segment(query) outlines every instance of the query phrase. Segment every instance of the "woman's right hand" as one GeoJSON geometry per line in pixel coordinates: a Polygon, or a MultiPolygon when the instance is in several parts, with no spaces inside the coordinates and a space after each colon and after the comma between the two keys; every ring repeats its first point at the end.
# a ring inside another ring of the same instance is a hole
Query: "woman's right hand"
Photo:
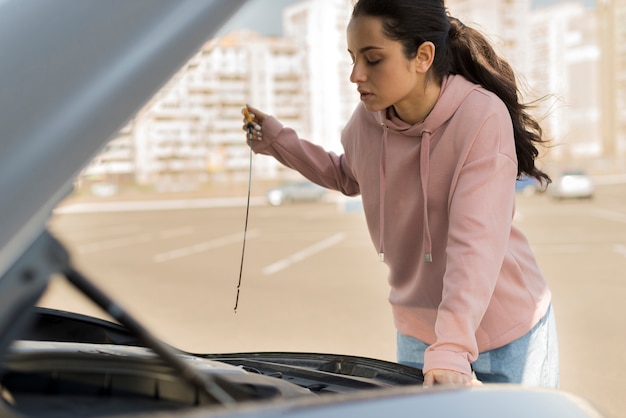
{"type": "Polygon", "coordinates": [[[264,113],[259,110],[248,105],[242,109],[243,119],[243,130],[247,132],[247,140],[249,141],[254,139],[257,140],[262,140],[262,125],[263,121],[267,118],[267,114],[264,113]]]}

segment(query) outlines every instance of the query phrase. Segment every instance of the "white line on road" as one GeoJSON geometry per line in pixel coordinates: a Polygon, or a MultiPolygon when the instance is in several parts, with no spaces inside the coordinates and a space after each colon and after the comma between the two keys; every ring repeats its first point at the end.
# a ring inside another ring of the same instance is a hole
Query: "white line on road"
{"type": "MultiPolygon", "coordinates": [[[[106,212],[144,211],[161,210],[196,209],[198,208],[221,207],[235,207],[244,206],[247,202],[246,197],[240,198],[232,198],[182,199],[170,200],[166,199],[158,200],[146,200],[110,202],[92,202],[68,204],[54,209],[54,214],[81,213],[106,212]]],[[[252,197],[250,200],[250,205],[258,205],[265,204],[265,198],[261,197],[252,197]]]]}
{"type": "Polygon", "coordinates": [[[536,252],[541,253],[583,253],[588,252],[590,247],[588,245],[574,244],[539,244],[534,247],[536,252]]]}
{"type": "MultiPolygon", "coordinates": [[[[185,247],[154,255],[153,258],[153,262],[160,263],[201,253],[206,251],[238,242],[243,242],[243,237],[241,233],[226,236],[209,241],[203,242],[190,246],[185,247]]],[[[248,231],[245,238],[254,238],[259,235],[257,231],[248,231]]]]}
{"type": "Polygon", "coordinates": [[[337,244],[345,239],[345,233],[339,233],[332,236],[290,256],[264,268],[262,272],[265,275],[273,274],[309,257],[316,253],[333,246],[337,244]]]}
{"type": "MultiPolygon", "coordinates": [[[[102,238],[109,237],[113,237],[126,234],[127,235],[133,234],[140,230],[140,225],[136,224],[125,224],[123,225],[110,225],[94,226],[90,225],[88,229],[72,230],[72,235],[77,235],[77,231],[80,231],[81,234],[87,233],[91,236],[96,235],[102,238]]],[[[64,225],[52,224],[51,228],[54,231],[66,231],[70,229],[64,225]]]]}
{"type": "Polygon", "coordinates": [[[91,253],[138,244],[152,241],[156,239],[166,239],[186,235],[193,233],[193,227],[183,227],[174,229],[161,231],[157,233],[148,233],[102,241],[77,246],[77,252],[80,254],[84,254],[91,253]]]}
{"type": "Polygon", "coordinates": [[[592,213],[595,216],[607,220],[615,221],[619,222],[626,223],[626,214],[619,212],[609,210],[601,209],[594,209],[592,213]]]}
{"type": "Polygon", "coordinates": [[[613,246],[613,251],[625,257],[626,257],[626,245],[618,244],[617,244],[613,246]]]}
{"type": "MultiPolygon", "coordinates": [[[[560,245],[556,244],[554,245],[538,245],[534,247],[537,253],[559,253],[563,254],[582,253],[588,253],[593,250],[606,251],[603,249],[599,249],[597,245],[596,246],[575,244],[564,244],[560,245]]],[[[620,244],[615,244],[611,246],[611,251],[620,255],[626,257],[626,245],[620,244]]]]}

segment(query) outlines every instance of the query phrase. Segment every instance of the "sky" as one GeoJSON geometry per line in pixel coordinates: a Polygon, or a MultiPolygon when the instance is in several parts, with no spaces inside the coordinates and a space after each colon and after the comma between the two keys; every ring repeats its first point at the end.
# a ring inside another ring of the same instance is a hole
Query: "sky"
{"type": "Polygon", "coordinates": [[[222,29],[219,33],[227,33],[236,29],[246,28],[260,33],[263,35],[270,36],[274,35],[278,36],[282,34],[282,10],[287,6],[302,0],[249,0],[226,25],[222,29]]]}
{"type": "MultiPolygon", "coordinates": [[[[256,31],[265,36],[280,36],[282,33],[282,10],[287,6],[302,0],[249,0],[237,13],[222,29],[219,34],[224,34],[237,29],[245,28],[256,31]]],[[[567,0],[531,0],[533,8],[547,7],[567,0]]],[[[587,7],[593,7],[596,0],[570,0],[573,1],[579,1],[587,7]]]]}

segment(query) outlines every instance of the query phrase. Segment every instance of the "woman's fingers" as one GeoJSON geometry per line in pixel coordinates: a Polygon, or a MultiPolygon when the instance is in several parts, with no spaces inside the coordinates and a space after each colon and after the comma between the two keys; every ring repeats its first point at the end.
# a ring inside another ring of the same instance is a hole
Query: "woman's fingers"
{"type": "Polygon", "coordinates": [[[242,109],[242,113],[244,117],[242,129],[247,132],[247,140],[262,140],[262,128],[261,123],[265,116],[263,113],[249,106],[247,106],[242,109]],[[259,113],[264,116],[262,118],[258,117],[259,113]]]}
{"type": "Polygon", "coordinates": [[[423,387],[429,387],[438,384],[460,384],[472,386],[478,386],[483,384],[475,378],[462,373],[450,370],[440,369],[432,369],[424,375],[423,387]]]}

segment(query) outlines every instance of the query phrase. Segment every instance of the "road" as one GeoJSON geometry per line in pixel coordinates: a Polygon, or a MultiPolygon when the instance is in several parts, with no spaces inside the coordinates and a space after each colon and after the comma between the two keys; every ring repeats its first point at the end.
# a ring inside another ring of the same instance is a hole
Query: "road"
{"type": "MultiPolygon", "coordinates": [[[[197,207],[189,209],[142,210],[136,207],[129,211],[58,213],[51,219],[50,229],[69,247],[78,268],[158,336],[177,347],[193,352],[294,351],[329,352],[395,360],[395,335],[387,299],[386,269],[371,245],[361,211],[344,212],[334,203],[307,204],[272,207],[261,204],[257,198],[251,206],[244,248],[245,206],[197,207]],[[240,276],[241,280],[238,308],[234,310],[240,276]]],[[[592,201],[552,201],[547,195],[519,196],[515,222],[525,231],[552,289],[560,339],[562,389],[578,394],[595,403],[609,417],[623,417],[626,406],[621,377],[626,368],[626,334],[624,330],[626,290],[626,185],[601,186],[592,201]]],[[[39,304],[107,317],[57,277],[39,304]]]]}

